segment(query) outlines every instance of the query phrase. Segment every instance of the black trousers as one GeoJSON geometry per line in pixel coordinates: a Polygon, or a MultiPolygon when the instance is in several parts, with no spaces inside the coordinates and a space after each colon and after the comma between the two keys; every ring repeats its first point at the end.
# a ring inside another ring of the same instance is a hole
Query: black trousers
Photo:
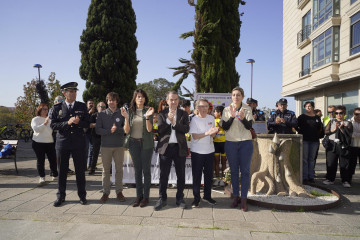
{"type": "Polygon", "coordinates": [[[359,158],[359,166],[360,164],[360,147],[351,147],[351,154],[350,165],[349,165],[351,173],[353,174],[351,175],[355,174],[356,164],[357,166],[357,161],[359,158]]]}
{"type": "Polygon", "coordinates": [[[350,164],[351,153],[346,156],[342,156],[338,151],[332,152],[334,151],[326,151],[326,170],[327,168],[326,178],[330,181],[334,181],[336,177],[337,168],[339,162],[340,168],[340,176],[343,183],[347,182],[351,183],[353,173],[352,175],[350,164]]]}
{"type": "Polygon", "coordinates": [[[169,144],[164,154],[160,154],[160,176],[159,193],[159,197],[164,200],[168,199],[167,198],[167,190],[168,180],[172,164],[173,161],[175,165],[175,169],[177,177],[177,187],[176,200],[178,201],[184,199],[184,193],[183,193],[185,186],[185,166],[186,156],[179,156],[179,148],[178,144],[169,144]]]}
{"type": "Polygon", "coordinates": [[[92,136],[92,143],[93,149],[92,147],[93,152],[91,162],[90,160],[89,168],[93,170],[95,170],[97,163],[100,150],[101,142],[101,137],[98,137],[92,136]]]}
{"type": "Polygon", "coordinates": [[[86,192],[85,188],[86,182],[85,178],[86,160],[86,154],[84,150],[84,146],[76,149],[67,149],[57,148],[56,150],[58,158],[59,172],[58,187],[57,198],[61,198],[65,199],[66,193],[66,187],[67,177],[69,166],[69,160],[71,154],[74,162],[76,177],[77,188],[78,190],[78,195],[80,199],[86,197],[86,192]]]}
{"type": "Polygon", "coordinates": [[[49,163],[51,172],[50,175],[57,178],[58,174],[56,161],[56,157],[55,144],[53,143],[39,143],[35,141],[32,141],[32,147],[36,155],[37,159],[37,170],[40,177],[45,177],[45,166],[44,168],[45,160],[45,155],[47,156],[49,163]]]}
{"type": "Polygon", "coordinates": [[[193,190],[194,200],[196,201],[200,201],[200,192],[202,173],[204,174],[204,198],[208,199],[211,198],[211,192],[212,184],[213,172],[214,152],[213,152],[209,154],[201,154],[193,152],[191,152],[192,173],[193,179],[193,190]]]}

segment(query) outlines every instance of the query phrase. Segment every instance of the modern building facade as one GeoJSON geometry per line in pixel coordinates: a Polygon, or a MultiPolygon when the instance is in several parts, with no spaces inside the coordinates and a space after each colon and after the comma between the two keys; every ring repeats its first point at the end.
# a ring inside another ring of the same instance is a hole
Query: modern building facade
{"type": "Polygon", "coordinates": [[[315,108],[321,109],[324,115],[327,114],[327,106],[332,105],[345,105],[347,109],[347,116],[351,117],[354,108],[360,106],[360,8],[360,0],[283,0],[283,71],[282,96],[294,96],[296,101],[296,114],[298,115],[304,112],[303,105],[306,101],[312,100],[315,104],[315,108]]]}

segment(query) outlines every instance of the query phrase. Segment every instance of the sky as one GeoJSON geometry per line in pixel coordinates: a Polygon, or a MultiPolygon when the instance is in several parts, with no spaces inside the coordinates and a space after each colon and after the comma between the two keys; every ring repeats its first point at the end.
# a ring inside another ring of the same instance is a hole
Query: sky
{"type": "MultiPolygon", "coordinates": [[[[80,78],[79,73],[81,54],[79,50],[80,37],[86,26],[88,10],[91,0],[64,0],[60,1],[38,0],[34,1],[22,0],[0,1],[0,79],[1,89],[0,106],[13,107],[18,97],[23,95],[23,85],[38,77],[38,70],[32,66],[37,63],[43,65],[40,71],[41,79],[47,80],[51,72],[56,72],[56,78],[62,84],[72,81],[79,82],[79,91],[77,100],[82,101],[82,93],[85,88],[85,81],[80,78]]],[[[243,12],[240,42],[241,51],[236,60],[236,68],[240,76],[240,86],[245,90],[245,99],[251,95],[251,64],[245,62],[250,58],[255,60],[253,67],[253,97],[259,101],[259,108],[266,107],[274,108],[275,102],[281,98],[282,68],[282,1],[248,0],[245,6],[240,6],[239,13],[243,12]]],[[[179,38],[180,34],[194,29],[195,8],[188,5],[187,0],[133,0],[132,4],[136,15],[137,29],[136,35],[138,42],[137,57],[140,61],[138,68],[137,83],[148,82],[157,78],[165,78],[169,81],[176,82],[178,77],[172,77],[173,71],[168,68],[180,66],[178,59],[183,58],[190,59],[190,51],[192,47],[192,37],[185,40],[179,38]]],[[[194,80],[191,76],[182,84],[190,90],[194,90],[194,80]]],[[[293,97],[287,98],[289,102],[288,109],[295,110],[295,102],[293,97]]]]}

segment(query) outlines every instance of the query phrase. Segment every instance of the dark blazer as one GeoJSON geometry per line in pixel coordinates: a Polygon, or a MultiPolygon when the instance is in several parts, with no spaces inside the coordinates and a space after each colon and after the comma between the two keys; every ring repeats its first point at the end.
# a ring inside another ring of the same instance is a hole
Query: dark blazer
{"type": "MultiPolygon", "coordinates": [[[[185,135],[189,130],[189,121],[188,114],[184,111],[180,109],[177,109],[176,116],[176,124],[174,128],[176,136],[179,146],[179,156],[187,156],[188,152],[187,141],[185,135]]],[[[158,114],[158,126],[159,140],[157,145],[156,150],[159,154],[164,154],[168,145],[170,136],[171,135],[172,125],[167,124],[166,120],[168,117],[169,109],[167,108],[158,114]]]]}
{"type": "Polygon", "coordinates": [[[49,118],[52,120],[50,125],[53,130],[58,130],[56,138],[56,148],[72,149],[76,148],[80,148],[85,146],[85,137],[84,128],[89,128],[90,121],[90,117],[86,106],[84,103],[76,101],[70,112],[68,110],[66,103],[64,102],[54,105],[51,109],[49,113],[49,118]],[[74,124],[70,125],[67,124],[68,120],[74,116],[79,116],[80,120],[78,124],[74,124]]]}

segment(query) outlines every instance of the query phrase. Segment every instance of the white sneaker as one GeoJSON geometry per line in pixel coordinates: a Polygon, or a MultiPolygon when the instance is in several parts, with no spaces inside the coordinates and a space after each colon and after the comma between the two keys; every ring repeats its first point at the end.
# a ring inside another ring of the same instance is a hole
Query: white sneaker
{"type": "Polygon", "coordinates": [[[351,186],[348,182],[344,182],[343,185],[343,187],[347,188],[351,188],[351,186]]]}
{"type": "Polygon", "coordinates": [[[225,184],[223,180],[220,180],[219,185],[219,186],[223,186],[221,187],[225,186],[225,184]]]}
{"type": "Polygon", "coordinates": [[[53,181],[57,181],[58,179],[58,177],[54,177],[53,175],[52,180],[53,181]]]}
{"type": "Polygon", "coordinates": [[[213,183],[213,186],[218,186],[220,181],[220,180],[216,178],[213,183]]]}
{"type": "Polygon", "coordinates": [[[323,184],[328,185],[333,185],[334,183],[334,182],[327,179],[323,181],[323,184]]]}
{"type": "Polygon", "coordinates": [[[45,177],[40,177],[39,182],[41,184],[45,184],[45,177]]]}

